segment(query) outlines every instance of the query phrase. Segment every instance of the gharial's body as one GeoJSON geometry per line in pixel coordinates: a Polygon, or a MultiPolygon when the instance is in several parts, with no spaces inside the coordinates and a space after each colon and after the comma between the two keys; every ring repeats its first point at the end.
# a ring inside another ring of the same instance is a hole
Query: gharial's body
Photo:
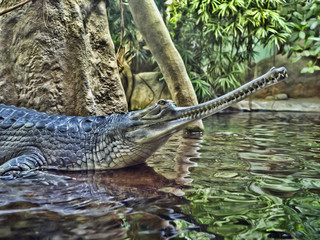
{"type": "Polygon", "coordinates": [[[90,117],[82,117],[51,115],[31,110],[0,104],[0,175],[7,175],[13,172],[27,171],[33,169],[76,170],[87,170],[120,168],[142,163],[163,144],[171,135],[180,130],[193,121],[204,118],[237,102],[257,91],[274,84],[285,78],[287,74],[285,68],[272,68],[268,73],[221,97],[205,103],[190,107],[176,107],[171,100],[161,100],[151,107],[143,110],[120,114],[113,114],[108,116],[90,117]]]}
{"type": "Polygon", "coordinates": [[[107,116],[91,117],[64,116],[58,115],[51,115],[23,108],[19,108],[0,104],[0,165],[13,159],[20,158],[20,163],[23,163],[21,156],[29,159],[14,170],[26,170],[39,167],[51,169],[74,170],[121,168],[139,163],[140,159],[149,157],[151,153],[145,148],[139,149],[139,145],[134,145],[123,136],[123,130],[130,127],[134,122],[130,121],[129,114],[115,114],[107,116]]]}

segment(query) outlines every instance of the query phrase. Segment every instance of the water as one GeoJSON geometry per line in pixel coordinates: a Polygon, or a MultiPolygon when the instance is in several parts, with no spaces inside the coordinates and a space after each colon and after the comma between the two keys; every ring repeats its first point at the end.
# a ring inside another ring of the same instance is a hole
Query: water
{"type": "Polygon", "coordinates": [[[75,179],[68,181],[68,186],[45,185],[38,179],[29,179],[10,181],[0,181],[0,239],[167,239],[320,239],[320,115],[301,113],[271,113],[252,113],[218,114],[205,120],[206,131],[204,135],[185,138],[177,134],[144,165],[113,171],[89,172],[67,174],[75,179]]]}

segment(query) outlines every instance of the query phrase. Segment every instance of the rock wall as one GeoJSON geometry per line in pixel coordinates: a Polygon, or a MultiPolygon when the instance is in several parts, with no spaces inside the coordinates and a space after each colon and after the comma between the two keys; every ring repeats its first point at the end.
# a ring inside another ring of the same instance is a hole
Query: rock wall
{"type": "Polygon", "coordinates": [[[307,63],[311,59],[304,58],[295,63],[291,63],[291,59],[288,59],[287,56],[277,55],[275,58],[271,57],[263,60],[256,64],[254,71],[254,76],[247,76],[248,81],[263,74],[269,70],[272,66],[279,67],[283,66],[287,68],[289,77],[282,83],[276,85],[261,91],[260,91],[254,95],[254,98],[265,98],[269,96],[279,96],[279,94],[286,94],[290,98],[320,98],[320,71],[316,71],[315,73],[311,74],[307,73],[303,74],[300,73],[301,69],[307,65],[307,63]]]}
{"type": "Polygon", "coordinates": [[[130,110],[143,109],[150,106],[160,99],[172,99],[169,91],[165,81],[159,81],[160,73],[154,72],[143,72],[145,73],[134,74],[134,88],[132,94],[130,98],[130,110]]]}
{"type": "MultiPolygon", "coordinates": [[[[12,104],[50,113],[73,115],[98,115],[126,111],[127,107],[125,95],[121,83],[116,62],[113,43],[109,31],[105,1],[77,0],[36,0],[0,17],[0,103],[12,104]]],[[[21,0],[0,0],[0,11],[18,3],[21,0]]]]}

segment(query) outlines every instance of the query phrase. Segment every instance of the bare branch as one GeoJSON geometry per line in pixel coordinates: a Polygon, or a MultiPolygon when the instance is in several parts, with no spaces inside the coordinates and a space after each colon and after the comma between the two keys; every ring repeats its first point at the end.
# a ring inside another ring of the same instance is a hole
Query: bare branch
{"type": "Polygon", "coordinates": [[[31,0],[26,0],[24,1],[19,3],[0,12],[0,16],[1,16],[18,8],[26,4],[27,3],[33,1],[31,0]]]}

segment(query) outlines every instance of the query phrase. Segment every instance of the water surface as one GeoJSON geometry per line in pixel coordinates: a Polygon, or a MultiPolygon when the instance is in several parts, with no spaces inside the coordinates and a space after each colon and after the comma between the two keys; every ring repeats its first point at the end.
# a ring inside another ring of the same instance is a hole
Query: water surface
{"type": "Polygon", "coordinates": [[[87,172],[67,174],[74,180],[68,180],[68,186],[47,184],[36,178],[11,181],[0,181],[0,238],[31,239],[222,239],[320,239],[320,118],[319,114],[293,113],[266,113],[246,113],[218,114],[205,120],[206,131],[204,135],[184,138],[179,134],[171,138],[168,143],[150,158],[145,165],[113,171],[87,172]]]}

